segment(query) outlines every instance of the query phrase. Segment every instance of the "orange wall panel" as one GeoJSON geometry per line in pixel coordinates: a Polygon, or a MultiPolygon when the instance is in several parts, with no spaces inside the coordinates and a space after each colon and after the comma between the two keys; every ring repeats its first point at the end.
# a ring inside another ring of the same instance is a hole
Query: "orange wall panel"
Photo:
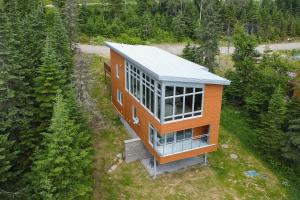
{"type": "Polygon", "coordinates": [[[111,51],[111,70],[112,102],[117,110],[143,141],[146,147],[150,152],[161,163],[165,163],[206,153],[213,151],[217,149],[219,127],[221,107],[223,86],[219,85],[206,84],[204,90],[204,111],[202,116],[188,119],[161,124],[137,99],[127,92],[125,88],[125,59],[120,55],[112,50],[111,51]],[[173,132],[190,128],[196,128],[202,126],[209,125],[210,129],[210,142],[211,146],[197,149],[186,152],[176,154],[162,157],[160,157],[149,143],[148,128],[150,122],[161,134],[166,134],[170,132],[173,132]],[[133,105],[137,110],[137,115],[140,121],[138,125],[133,124],[132,115],[132,109],[133,105]],[[117,100],[117,88],[123,93],[123,105],[120,105],[117,100]],[[120,67],[120,75],[119,80],[116,76],[116,66],[118,63],[120,67]]]}

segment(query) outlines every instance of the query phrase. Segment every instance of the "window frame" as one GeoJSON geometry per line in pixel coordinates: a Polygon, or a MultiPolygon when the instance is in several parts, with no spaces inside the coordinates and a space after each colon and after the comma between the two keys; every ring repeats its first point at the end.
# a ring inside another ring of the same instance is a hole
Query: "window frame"
{"type": "Polygon", "coordinates": [[[143,106],[154,118],[160,122],[161,122],[161,117],[162,89],[162,83],[154,78],[149,74],[136,65],[127,60],[125,60],[125,90],[143,106]],[[136,85],[132,86],[132,85],[132,81],[134,81],[136,85]],[[160,109],[158,112],[158,104],[160,104],[159,109],[160,109]],[[138,90],[134,89],[136,88],[140,88],[138,90]],[[159,100],[160,102],[157,101],[159,100]]]}
{"type": "Polygon", "coordinates": [[[162,102],[162,107],[161,123],[170,123],[176,121],[185,120],[203,116],[204,108],[205,87],[205,84],[187,83],[171,82],[165,81],[162,86],[163,92],[162,97],[163,95],[162,102]],[[165,103],[166,99],[173,99],[173,105],[172,110],[173,114],[171,115],[165,116],[165,103]],[[185,97],[191,95],[192,95],[192,111],[190,112],[185,113],[185,97]],[[183,97],[183,103],[182,114],[176,114],[176,98],[178,98],[179,97],[183,97]],[[200,110],[195,110],[195,99],[197,94],[203,95],[202,96],[200,110]],[[168,88],[169,86],[173,87],[173,96],[165,96],[165,91],[167,86],[168,88]],[[183,94],[176,95],[176,87],[184,87],[184,91],[183,94]],[[193,88],[193,92],[191,93],[186,93],[186,88],[193,88]],[[201,88],[202,90],[196,92],[196,88],[201,88]]]}
{"type": "Polygon", "coordinates": [[[117,90],[117,100],[120,105],[123,105],[123,96],[122,92],[118,89],[117,90]]]}

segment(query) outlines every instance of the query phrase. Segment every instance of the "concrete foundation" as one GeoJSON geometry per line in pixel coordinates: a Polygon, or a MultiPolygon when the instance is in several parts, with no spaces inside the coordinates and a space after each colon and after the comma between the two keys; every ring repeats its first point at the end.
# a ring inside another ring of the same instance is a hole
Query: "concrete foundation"
{"type": "Polygon", "coordinates": [[[135,139],[126,140],[124,141],[125,149],[125,153],[124,158],[125,156],[125,162],[127,163],[140,160],[147,159],[151,157],[151,155],[144,145],[140,138],[133,138],[135,139]]]}
{"type": "MultiPolygon", "coordinates": [[[[180,170],[196,165],[200,165],[205,164],[205,159],[204,155],[199,156],[180,160],[165,164],[158,164],[158,162],[157,161],[156,171],[156,175],[160,175],[165,173],[172,172],[180,170]]],[[[154,166],[153,159],[148,158],[141,161],[150,176],[155,176],[154,166]]]]}

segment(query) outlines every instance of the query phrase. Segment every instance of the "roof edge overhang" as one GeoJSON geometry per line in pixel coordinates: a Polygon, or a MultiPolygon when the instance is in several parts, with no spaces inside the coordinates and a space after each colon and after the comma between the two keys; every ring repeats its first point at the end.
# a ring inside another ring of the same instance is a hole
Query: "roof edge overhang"
{"type": "MultiPolygon", "coordinates": [[[[146,67],[141,64],[130,57],[116,48],[110,43],[112,42],[105,42],[104,45],[112,49],[117,53],[123,56],[129,61],[134,64],[138,66],[147,73],[159,81],[179,82],[191,83],[206,84],[228,85],[232,82],[226,79],[222,78],[224,80],[220,80],[202,79],[195,79],[178,77],[162,76],[160,76],[156,73],[150,70],[146,67]]],[[[208,71],[208,69],[206,68],[207,70],[205,71],[208,71]]]]}
{"type": "Polygon", "coordinates": [[[195,83],[200,84],[209,84],[226,85],[230,85],[231,81],[227,80],[228,79],[219,80],[203,79],[195,79],[189,78],[175,77],[161,76],[160,75],[159,80],[163,81],[176,82],[195,83]]]}

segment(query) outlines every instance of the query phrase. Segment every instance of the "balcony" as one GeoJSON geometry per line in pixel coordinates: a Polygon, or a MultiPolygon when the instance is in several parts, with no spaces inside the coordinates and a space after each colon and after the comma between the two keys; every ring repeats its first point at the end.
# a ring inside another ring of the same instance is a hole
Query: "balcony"
{"type": "Polygon", "coordinates": [[[202,147],[204,147],[209,145],[209,134],[204,134],[202,135],[193,137],[180,140],[178,140],[175,142],[167,142],[162,143],[159,141],[157,141],[157,144],[155,148],[158,153],[160,156],[164,156],[172,154],[178,153],[195,149],[202,147]]]}

